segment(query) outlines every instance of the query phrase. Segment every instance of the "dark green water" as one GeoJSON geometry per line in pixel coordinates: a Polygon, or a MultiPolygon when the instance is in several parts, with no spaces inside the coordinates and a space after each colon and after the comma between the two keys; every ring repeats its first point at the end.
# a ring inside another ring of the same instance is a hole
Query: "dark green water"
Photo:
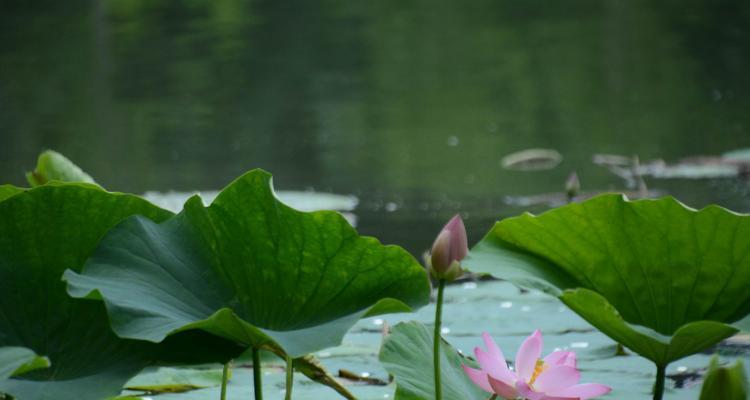
{"type": "MultiPolygon", "coordinates": [[[[585,189],[624,188],[621,180],[589,162],[593,153],[638,154],[642,160],[661,158],[671,162],[687,156],[717,154],[750,144],[750,1],[560,1],[480,0],[468,2],[423,1],[46,1],[2,0],[0,7],[0,182],[20,184],[40,149],[53,148],[71,157],[108,189],[124,191],[218,189],[249,168],[262,167],[274,173],[277,189],[315,189],[359,196],[359,230],[416,251],[428,247],[439,226],[455,212],[465,213],[472,238],[477,240],[495,218],[519,213],[524,209],[505,205],[503,197],[559,191],[569,171],[577,170],[585,189]],[[504,170],[499,163],[503,155],[529,147],[554,147],[566,157],[561,165],[552,171],[522,172],[504,170]]],[[[737,179],[648,181],[649,187],[664,190],[697,207],[713,202],[741,211],[750,211],[750,185],[737,179]]]]}

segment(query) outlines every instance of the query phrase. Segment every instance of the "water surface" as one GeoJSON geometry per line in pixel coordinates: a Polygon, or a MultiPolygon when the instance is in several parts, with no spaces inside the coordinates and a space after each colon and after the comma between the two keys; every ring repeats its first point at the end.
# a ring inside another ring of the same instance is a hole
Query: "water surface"
{"type": "MultiPolygon", "coordinates": [[[[51,147],[71,157],[108,189],[131,192],[217,190],[251,167],[269,170],[279,190],[313,190],[357,196],[358,230],[404,246],[416,254],[428,247],[440,226],[457,211],[464,215],[473,243],[500,217],[518,214],[526,209],[505,204],[504,197],[560,191],[569,172],[577,170],[585,190],[625,189],[623,181],[590,161],[593,153],[637,154],[641,160],[662,159],[671,162],[694,155],[715,155],[750,144],[750,1],[546,0],[404,1],[266,0],[179,1],[175,0],[50,1],[3,0],[0,4],[0,182],[20,184],[39,151],[51,147]],[[508,171],[500,167],[503,155],[530,147],[556,148],[565,158],[556,169],[537,172],[508,171]]],[[[637,358],[611,358],[613,343],[552,299],[533,292],[523,295],[506,283],[496,283],[450,287],[446,309],[446,338],[467,352],[478,343],[480,331],[489,330],[510,353],[536,326],[544,329],[549,348],[578,346],[586,380],[612,384],[621,398],[647,398],[653,375],[650,364],[637,358]]],[[[739,178],[688,180],[647,180],[648,187],[671,193],[695,208],[712,202],[750,213],[750,185],[739,178]]],[[[344,346],[320,355],[327,366],[387,378],[376,360],[381,320],[364,320],[347,337],[344,346]]],[[[698,371],[709,362],[703,353],[673,364],[669,372],[698,371]]],[[[250,396],[249,371],[239,369],[229,390],[235,397],[250,396]]],[[[336,397],[330,390],[301,381],[296,387],[299,398],[336,397]]],[[[352,387],[363,398],[389,398],[394,387],[352,387]]],[[[281,398],[280,370],[269,369],[268,397],[281,398]]],[[[216,398],[216,388],[173,396],[177,399],[216,398]]],[[[669,391],[667,398],[696,398],[698,386],[669,391]]],[[[387,321],[416,318],[428,322],[433,311],[429,306],[415,316],[392,316],[387,321]]]]}
{"type": "MultiPolygon", "coordinates": [[[[623,189],[623,181],[589,162],[593,153],[638,154],[642,160],[661,158],[671,162],[686,157],[750,147],[750,3],[738,1],[512,1],[311,1],[40,1],[4,0],[0,10],[0,181],[21,184],[38,151],[51,147],[67,154],[109,189],[140,193],[150,190],[217,190],[243,172],[256,166],[273,172],[278,189],[331,191],[359,197],[359,230],[418,252],[428,247],[438,227],[456,211],[464,213],[474,241],[498,218],[523,212],[502,202],[506,195],[528,195],[560,190],[567,175],[576,169],[585,189],[623,189]],[[563,154],[564,162],[554,170],[539,172],[508,171],[499,166],[502,155],[530,147],[555,148],[563,154]]],[[[664,190],[697,207],[714,202],[742,211],[750,211],[748,184],[735,179],[648,181],[650,187],[664,190]]]]}

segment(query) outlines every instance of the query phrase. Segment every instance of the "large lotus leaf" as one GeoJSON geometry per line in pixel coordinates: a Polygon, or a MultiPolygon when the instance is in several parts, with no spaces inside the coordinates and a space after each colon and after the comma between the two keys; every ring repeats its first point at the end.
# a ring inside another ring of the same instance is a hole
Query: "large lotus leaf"
{"type": "Polygon", "coordinates": [[[20,193],[24,191],[24,189],[11,185],[0,185],[0,201],[2,201],[16,194],[20,193]]]}
{"type": "Polygon", "coordinates": [[[61,154],[51,150],[43,151],[39,156],[36,168],[32,171],[25,174],[30,185],[34,187],[45,184],[51,181],[68,182],[81,182],[95,184],[93,178],[82,170],[70,160],[61,154]]]}
{"type": "Polygon", "coordinates": [[[50,364],[47,358],[36,355],[32,350],[23,347],[7,346],[5,347],[0,347],[0,380],[6,379],[12,376],[26,373],[41,368],[48,368],[50,364]]]}
{"type": "MultiPolygon", "coordinates": [[[[31,372],[0,381],[0,392],[8,393],[21,400],[32,399],[101,399],[118,394],[122,385],[148,363],[159,359],[166,362],[202,359],[184,351],[188,348],[183,344],[157,346],[150,343],[119,339],[111,330],[105,309],[100,302],[73,299],[68,296],[61,275],[67,269],[80,270],[106,231],[128,216],[137,214],[160,221],[172,215],[135,196],[109,193],[96,186],[83,184],[56,184],[42,186],[19,193],[0,202],[0,322],[0,346],[22,346],[49,358],[52,367],[31,372]]],[[[175,338],[174,344],[180,344],[180,338],[175,338]]]]}
{"type": "Polygon", "coordinates": [[[197,196],[188,200],[180,214],[160,224],[141,217],[128,218],[106,236],[81,273],[69,271],[65,274],[71,296],[102,298],[107,306],[114,329],[119,336],[158,342],[176,332],[198,328],[250,346],[281,350],[294,357],[338,344],[347,330],[361,317],[380,313],[409,311],[428,302],[429,284],[425,271],[412,256],[398,246],[384,246],[372,238],[359,236],[339,213],[324,211],[309,213],[297,211],[279,202],[273,193],[270,174],[256,169],[244,175],[225,188],[209,207],[204,207],[197,196]]]}
{"type": "Polygon", "coordinates": [[[20,399],[96,399],[117,394],[122,384],[144,366],[147,360],[136,342],[119,340],[110,330],[105,310],[98,303],[70,299],[60,278],[66,268],[80,269],[106,231],[127,216],[141,214],[161,221],[170,214],[134,196],[110,194],[94,186],[74,184],[41,187],[17,194],[0,202],[0,294],[0,346],[23,346],[49,358],[52,365],[47,369],[34,371],[17,378],[0,381],[0,391],[9,393],[20,399]]]}
{"type": "Polygon", "coordinates": [[[524,286],[539,289],[560,297],[563,302],[597,328],[634,351],[661,365],[704,349],[737,331],[730,323],[740,320],[750,312],[750,236],[750,216],[740,215],[716,206],[711,206],[698,211],[689,208],[670,197],[654,200],[629,201],[623,195],[601,195],[581,203],[575,203],[534,216],[528,213],[498,222],[472,251],[466,265],[475,272],[486,272],[524,286]]]}
{"type": "MultiPolygon", "coordinates": [[[[433,364],[433,339],[434,335],[431,329],[418,322],[406,322],[397,324],[386,338],[381,349],[379,357],[385,369],[394,376],[397,388],[395,400],[427,400],[435,398],[435,390],[433,364]]],[[[440,348],[441,352],[441,385],[443,389],[443,400],[486,400],[490,395],[474,384],[463,371],[462,364],[468,364],[476,368],[471,362],[461,357],[456,350],[447,343],[443,341],[440,348]]]]}

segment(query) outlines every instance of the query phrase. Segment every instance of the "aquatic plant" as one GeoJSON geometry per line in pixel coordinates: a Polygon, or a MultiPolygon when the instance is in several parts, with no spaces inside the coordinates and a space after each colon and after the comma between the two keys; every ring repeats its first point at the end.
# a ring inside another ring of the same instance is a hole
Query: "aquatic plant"
{"type": "MultiPolygon", "coordinates": [[[[0,371],[0,391],[24,400],[65,399],[95,400],[118,394],[124,383],[148,364],[223,362],[222,399],[230,371],[226,362],[248,348],[252,350],[256,398],[262,397],[260,351],[270,351],[286,360],[286,398],[292,398],[292,374],[295,369],[351,398],[350,394],[308,354],[339,343],[349,328],[362,317],[391,312],[411,311],[427,303],[429,295],[428,275],[405,250],[359,235],[337,212],[300,212],[284,205],[275,197],[268,172],[251,170],[228,186],[208,208],[196,196],[188,200],[182,212],[174,216],[137,196],[107,192],[94,184],[62,183],[57,180],[94,180],[61,155],[46,151],[30,179],[33,190],[0,184],[0,371]]],[[[750,218],[713,206],[696,212],[670,198],[633,202],[611,194],[535,216],[529,214],[500,221],[464,260],[468,250],[466,232],[460,216],[453,217],[438,234],[427,261],[429,273],[438,283],[434,327],[415,323],[399,323],[383,343],[379,359],[396,380],[396,399],[485,400],[489,392],[506,398],[575,395],[584,399],[605,392],[604,385],[579,384],[574,354],[560,351],[541,359],[541,333],[528,337],[518,354],[515,372],[507,368],[501,351],[487,334],[484,338],[487,351],[476,349],[477,362],[455,351],[440,335],[445,284],[462,274],[464,266],[553,294],[601,331],[658,366],[654,398],[660,398],[668,362],[699,351],[736,332],[750,310],[749,273],[750,218]]],[[[703,393],[723,393],[742,366],[725,369],[712,364],[703,393]]]]}
{"type": "Polygon", "coordinates": [[[37,369],[47,368],[51,365],[46,357],[39,356],[31,350],[27,348],[14,346],[7,346],[5,347],[0,347],[0,380],[8,379],[13,376],[24,374],[37,369]]]}
{"type": "Polygon", "coordinates": [[[210,352],[197,351],[178,338],[158,346],[152,344],[119,339],[111,330],[105,310],[100,303],[70,298],[60,277],[67,268],[78,272],[103,235],[124,218],[137,214],[150,220],[161,221],[172,215],[135,196],[107,192],[96,186],[87,184],[63,184],[55,183],[27,190],[18,188],[7,191],[10,195],[0,202],[0,293],[0,348],[22,347],[49,360],[49,368],[15,371],[12,377],[0,380],[0,391],[22,400],[56,399],[61,400],[96,400],[119,394],[123,384],[146,366],[160,360],[172,362],[198,362],[217,361],[237,355],[241,349],[222,339],[219,344],[205,337],[210,352]]]}
{"type": "Polygon", "coordinates": [[[707,372],[705,376],[699,400],[712,400],[716,399],[727,400],[747,400],[750,396],[750,390],[742,361],[738,359],[733,366],[720,366],[718,356],[714,356],[711,361],[707,372]]]}
{"type": "Polygon", "coordinates": [[[666,366],[671,362],[705,349],[739,331],[732,325],[750,313],[750,258],[744,256],[750,251],[750,216],[740,215],[716,206],[710,206],[698,211],[689,208],[670,197],[654,200],[629,201],[623,195],[601,195],[581,203],[575,203],[534,216],[529,213],[499,221],[471,252],[465,263],[471,271],[488,273],[525,287],[539,289],[555,296],[599,330],[633,351],[655,363],[657,370],[654,399],[661,399],[664,388],[666,366]]]}
{"type": "Polygon", "coordinates": [[[63,155],[53,150],[46,150],[39,155],[35,169],[26,173],[27,180],[30,186],[34,187],[42,185],[52,181],[63,182],[76,182],[96,184],[93,178],[70,160],[63,155]]]}
{"type": "Polygon", "coordinates": [[[435,400],[442,400],[442,387],[440,379],[440,366],[439,343],[440,339],[443,297],[446,283],[454,280],[463,273],[460,263],[468,252],[468,245],[465,227],[460,215],[455,215],[441,230],[433,244],[430,255],[427,259],[428,268],[432,277],[438,281],[434,331],[433,361],[435,390],[435,400]]]}
{"type": "Polygon", "coordinates": [[[396,387],[395,400],[432,399],[436,397],[435,373],[439,373],[442,390],[441,394],[444,400],[485,400],[489,397],[484,391],[472,382],[462,368],[462,364],[467,363],[475,366],[471,360],[466,359],[445,341],[440,338],[438,353],[440,360],[440,367],[439,372],[433,368],[434,362],[433,356],[435,337],[434,331],[423,324],[413,321],[400,323],[394,326],[384,340],[379,355],[379,359],[384,368],[394,377],[396,387]]]}
{"type": "Polygon", "coordinates": [[[517,353],[515,361],[515,372],[509,369],[502,351],[487,332],[483,333],[483,339],[487,351],[475,347],[475,357],[482,369],[477,369],[464,365],[464,370],[471,380],[485,391],[510,400],[521,398],[532,400],[547,400],[572,398],[584,400],[609,393],[612,388],[601,384],[579,384],[580,377],[575,353],[570,351],[556,351],[540,359],[543,346],[542,333],[538,329],[522,343],[517,353]]]}
{"type": "Polygon", "coordinates": [[[335,212],[299,212],[277,201],[271,186],[271,175],[264,171],[254,170],[237,179],[224,189],[210,206],[205,207],[197,196],[188,200],[181,213],[160,223],[138,216],[129,218],[109,231],[80,272],[69,270],[64,274],[72,297],[102,300],[107,308],[114,331],[119,337],[158,342],[180,332],[200,329],[252,348],[257,399],[261,397],[260,351],[266,349],[287,359],[287,375],[291,377],[292,359],[339,343],[346,332],[359,318],[386,313],[410,311],[427,303],[429,296],[429,285],[426,273],[413,257],[400,247],[382,245],[373,238],[359,236],[343,217],[335,212]]]}

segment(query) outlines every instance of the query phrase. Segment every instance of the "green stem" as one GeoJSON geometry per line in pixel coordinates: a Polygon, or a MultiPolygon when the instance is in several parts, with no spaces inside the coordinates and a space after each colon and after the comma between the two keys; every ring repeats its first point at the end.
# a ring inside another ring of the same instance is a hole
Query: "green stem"
{"type": "Polygon", "coordinates": [[[254,394],[255,400],[263,400],[262,389],[261,364],[260,359],[260,350],[257,348],[253,348],[252,351],[253,364],[254,386],[254,394]]]}
{"type": "Polygon", "coordinates": [[[662,400],[665,388],[666,370],[666,366],[657,365],[657,370],[656,383],[655,381],[653,400],[662,400]]]}
{"type": "Polygon", "coordinates": [[[229,369],[229,364],[232,362],[230,361],[225,364],[224,363],[222,377],[221,392],[220,399],[222,400],[226,400],[226,392],[228,379],[229,369]]]}
{"type": "Polygon", "coordinates": [[[442,391],[440,369],[440,351],[441,329],[443,294],[445,286],[445,279],[439,279],[438,284],[436,311],[435,317],[434,340],[433,356],[434,364],[435,399],[436,400],[442,400],[442,391]]]}
{"type": "Polygon", "coordinates": [[[285,400],[292,400],[293,376],[293,359],[287,355],[286,360],[286,383],[285,400]]]}

